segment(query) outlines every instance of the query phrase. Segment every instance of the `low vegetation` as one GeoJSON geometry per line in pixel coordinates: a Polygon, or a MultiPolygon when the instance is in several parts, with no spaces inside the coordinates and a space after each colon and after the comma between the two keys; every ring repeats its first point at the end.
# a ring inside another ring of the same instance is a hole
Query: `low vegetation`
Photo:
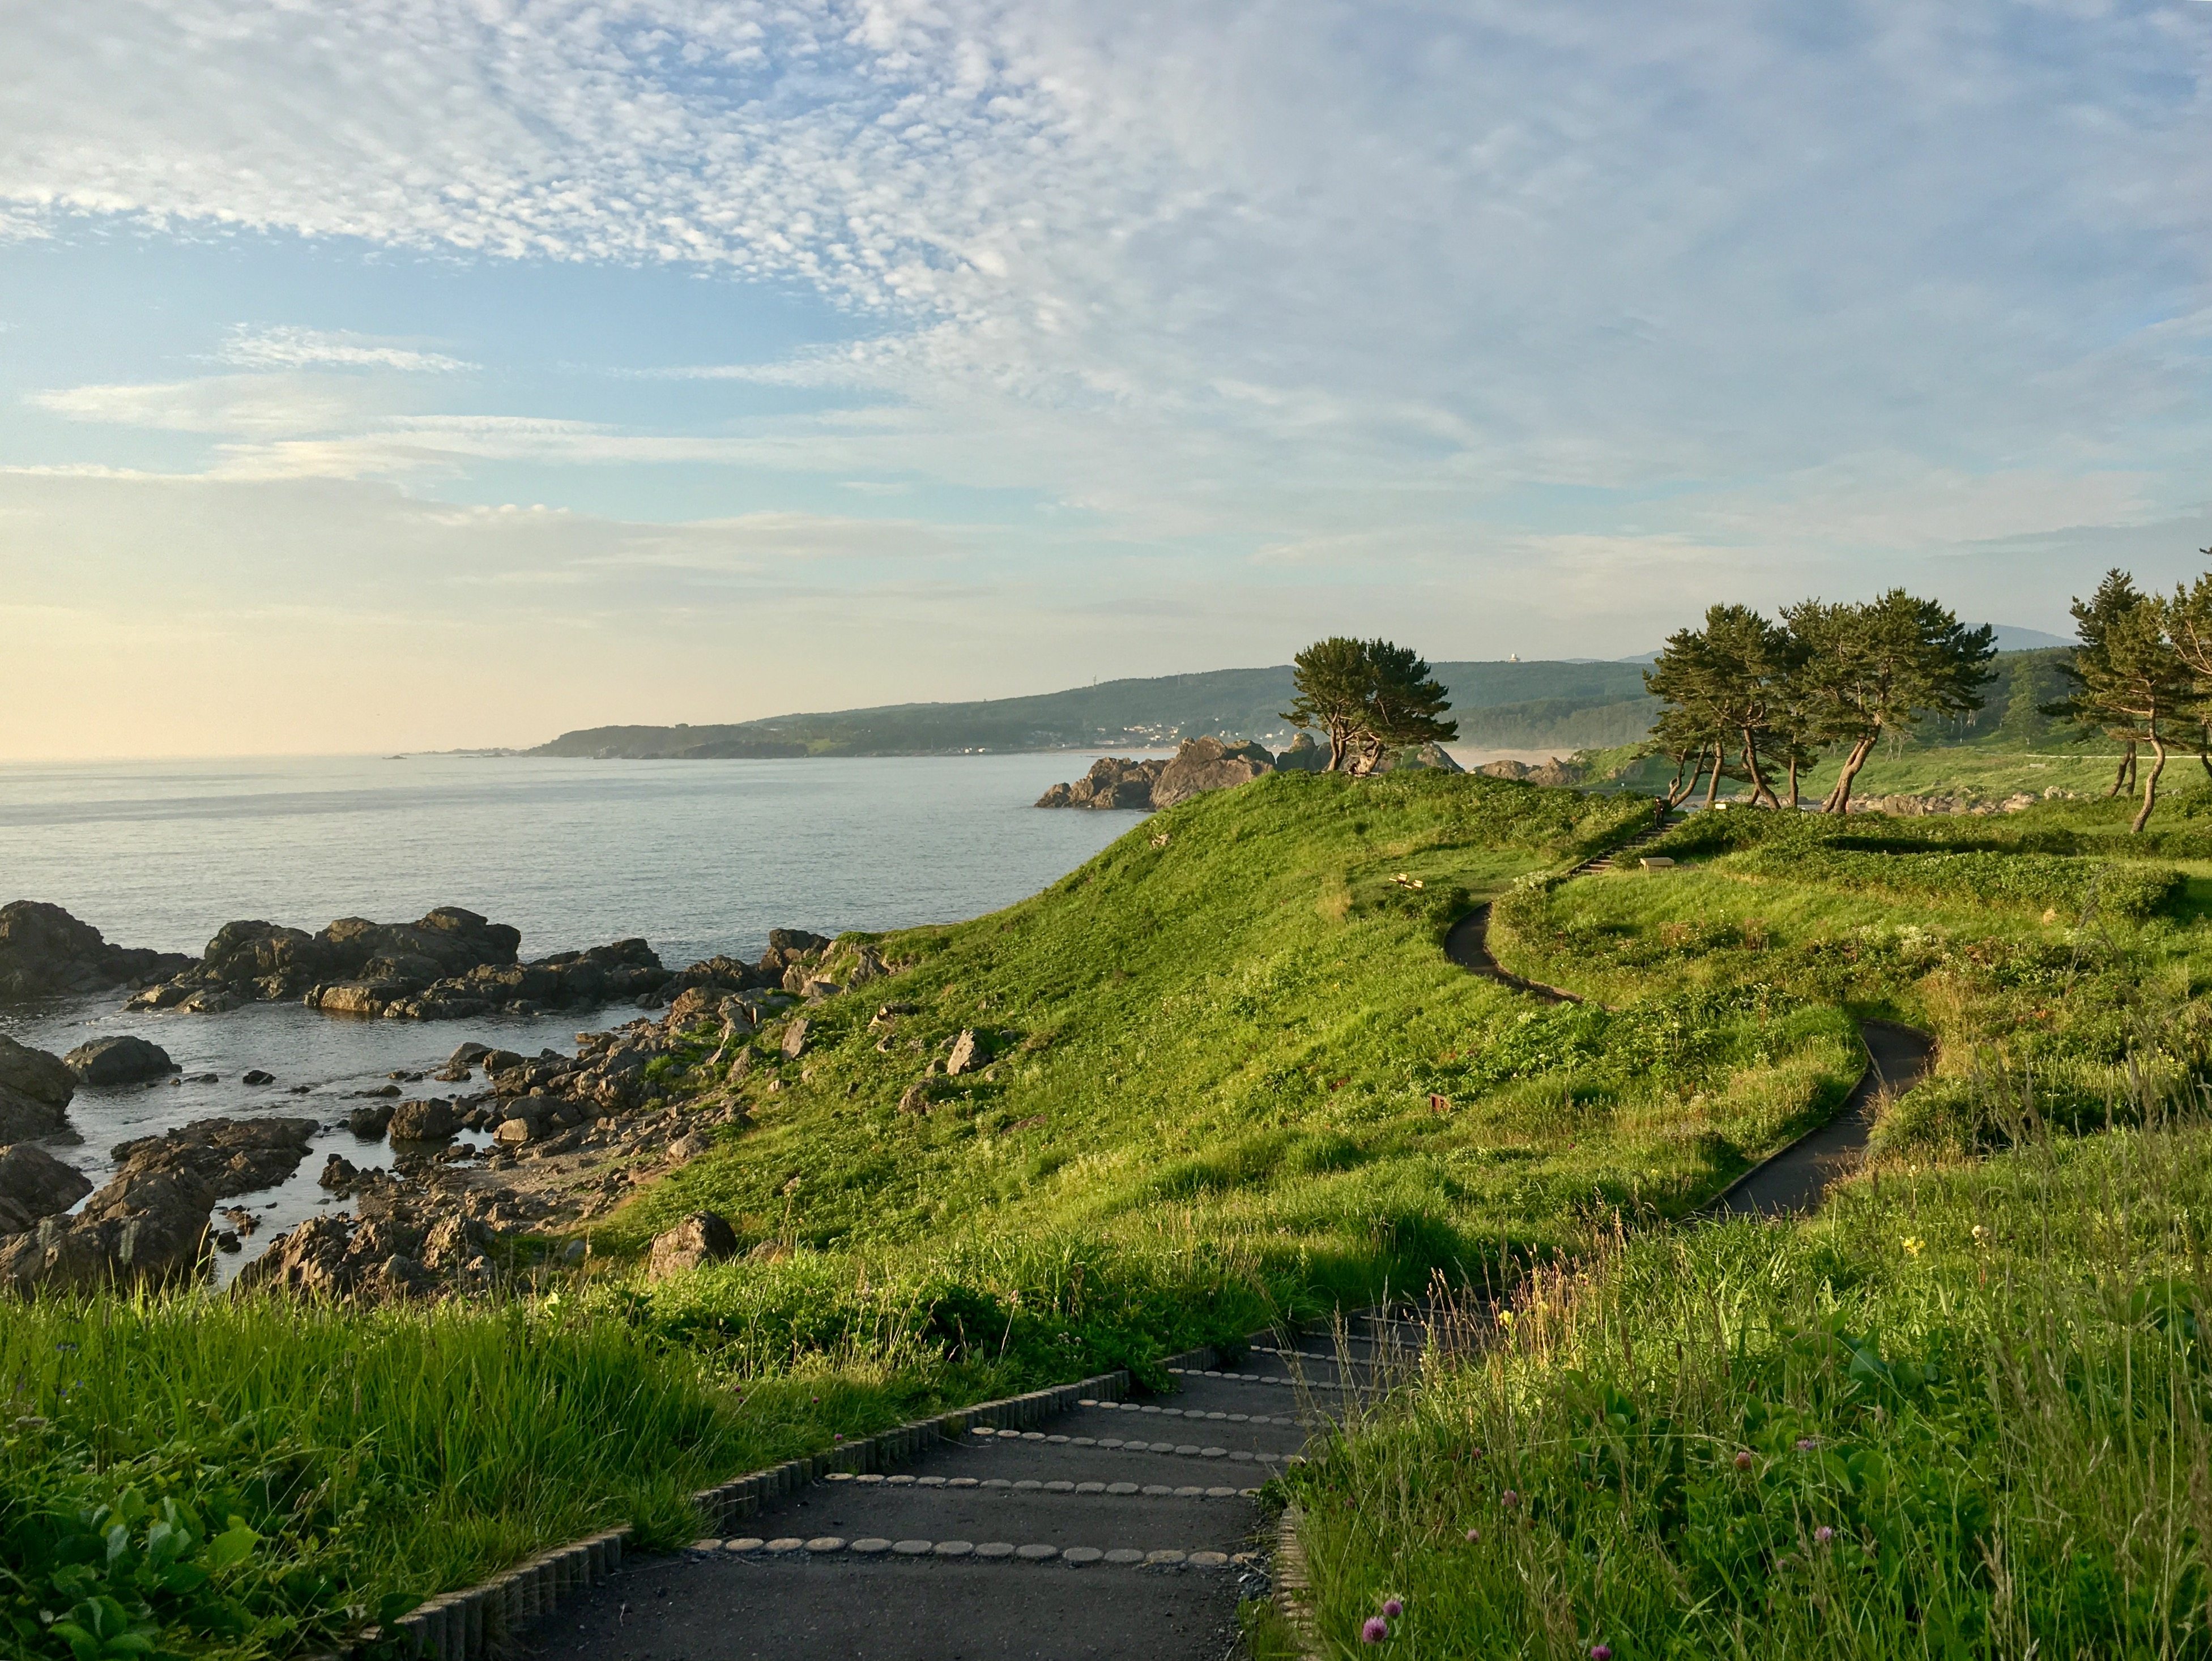
{"type": "Polygon", "coordinates": [[[1417,1393],[1373,1415],[1287,1486],[1301,1504],[1324,1634],[1345,1653],[1389,1598],[1403,1602],[1385,1649],[1424,1656],[2192,1656],[2212,1642],[2212,1486],[2208,1486],[2203,1217],[2212,1190],[2212,1131],[2166,1127],[2032,1142],[1984,1165],[1890,1170],[1846,1187],[1808,1224],[1729,1223],[1632,1239],[1568,1273],[1536,1275],[1497,1321],[1470,1313],[1461,1354],[1434,1358],[1417,1393]]]}

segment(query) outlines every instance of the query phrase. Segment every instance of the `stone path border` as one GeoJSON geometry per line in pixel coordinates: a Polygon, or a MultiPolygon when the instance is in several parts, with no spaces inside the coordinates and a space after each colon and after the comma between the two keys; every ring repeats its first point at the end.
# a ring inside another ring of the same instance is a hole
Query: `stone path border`
{"type": "MultiPolygon", "coordinates": [[[[716,1533],[836,1470],[863,1476],[912,1458],[936,1442],[960,1439],[978,1428],[1018,1434],[1085,1399],[1120,1401],[1130,1387],[1129,1374],[1119,1370],[1072,1383],[952,1410],[732,1479],[694,1495],[704,1522],[716,1533]]],[[[500,1650],[507,1635],[553,1610],[574,1592],[603,1583],[618,1571],[633,1530],[623,1525],[540,1554],[474,1586],[433,1597],[393,1624],[403,1655],[447,1661],[477,1661],[500,1650]]],[[[361,1647],[380,1642],[385,1635],[374,1627],[319,1661],[349,1661],[361,1647]]],[[[1177,1361],[1215,1358],[1210,1349],[1173,1358],[1177,1361]]]]}

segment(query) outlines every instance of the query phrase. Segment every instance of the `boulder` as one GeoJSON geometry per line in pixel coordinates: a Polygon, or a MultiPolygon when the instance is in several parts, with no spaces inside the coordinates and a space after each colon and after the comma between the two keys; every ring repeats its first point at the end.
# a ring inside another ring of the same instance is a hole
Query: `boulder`
{"type": "Polygon", "coordinates": [[[647,1265],[648,1277],[658,1280],[733,1256],[739,1247],[736,1234],[726,1221],[714,1212],[696,1212],[652,1240],[647,1265]]]}
{"type": "Polygon", "coordinates": [[[348,1129],[356,1137],[367,1140],[380,1140],[383,1138],[396,1111],[394,1105],[380,1102],[351,1110],[347,1118],[348,1129]]]}
{"type": "Polygon", "coordinates": [[[1297,735],[1289,749],[1276,755],[1274,764],[1277,770],[1322,772],[1328,767],[1328,752],[1326,747],[1317,744],[1310,733],[1302,731],[1297,735]]]}
{"type": "Polygon", "coordinates": [[[76,1216],[46,1216],[32,1230],[0,1241],[0,1285],[19,1292],[88,1290],[166,1284],[195,1274],[207,1251],[215,1195],[210,1185],[188,1171],[124,1171],[92,1197],[76,1216]]]}
{"type": "Polygon", "coordinates": [[[388,1126],[392,1142],[426,1143],[448,1140],[460,1129],[459,1118],[451,1101],[435,1098],[426,1100],[404,1100],[395,1107],[388,1126]]]}
{"type": "Polygon", "coordinates": [[[1534,770],[1526,764],[1510,759],[1498,759],[1481,765],[1474,770],[1479,776],[1516,781],[1526,779],[1534,770]]]}
{"type": "Polygon", "coordinates": [[[1467,770],[1439,744],[1432,742],[1419,746],[1403,749],[1386,756],[1376,771],[1434,770],[1454,773],[1462,773],[1467,770]]]}
{"type": "Polygon", "coordinates": [[[21,1143],[0,1150],[0,1234],[31,1228],[39,1218],[61,1214],[93,1191],[94,1185],[82,1173],[33,1143],[21,1143]]]}
{"type": "Polygon", "coordinates": [[[1193,796],[1245,783],[1274,770],[1273,755],[1257,743],[1230,742],[1214,737],[1185,740],[1176,756],[1158,776],[1152,791],[1152,806],[1164,809],[1193,796]]]}
{"type": "Polygon", "coordinates": [[[491,1046],[477,1042],[469,1041],[458,1046],[449,1057],[447,1063],[448,1068],[461,1070],[463,1073],[492,1052],[491,1046]]]}
{"type": "Polygon", "coordinates": [[[131,1034],[94,1040],[75,1048],[64,1058],[64,1064],[82,1084],[100,1086],[134,1082],[162,1076],[178,1070],[163,1047],[131,1034]]]}
{"type": "Polygon", "coordinates": [[[979,1068],[988,1060],[988,1049],[973,1030],[963,1030],[957,1037],[945,1065],[945,1071],[949,1076],[957,1076],[979,1068]]]}
{"type": "Polygon", "coordinates": [[[336,1299],[349,1295],[360,1280],[360,1266],[348,1259],[353,1230],[349,1220],[341,1215],[327,1215],[314,1216],[271,1242],[267,1252],[240,1271],[238,1282],[241,1288],[271,1287],[305,1295],[336,1299]]]}
{"type": "Polygon", "coordinates": [[[246,1194],[272,1186],[289,1177],[307,1155],[318,1126],[313,1119],[270,1117],[251,1118],[210,1118],[199,1120],[161,1137],[134,1139],[116,1145],[112,1150],[121,1173],[189,1173],[218,1197],[246,1194]]]}
{"type": "Polygon", "coordinates": [[[806,1047],[811,1024],[808,1018],[802,1016],[793,1019],[786,1027],[781,1042],[781,1052],[786,1058],[795,1059],[804,1055],[806,1047]]]}
{"type": "Polygon", "coordinates": [[[76,1076],[59,1058],[0,1035],[0,1144],[14,1143],[53,1134],[64,1127],[65,1110],[76,1089],[76,1076]]]}
{"type": "Polygon", "coordinates": [[[97,929],[74,918],[62,907],[45,902],[18,900],[0,906],[0,1003],[92,991],[177,973],[193,961],[185,955],[110,946],[97,929]]]}

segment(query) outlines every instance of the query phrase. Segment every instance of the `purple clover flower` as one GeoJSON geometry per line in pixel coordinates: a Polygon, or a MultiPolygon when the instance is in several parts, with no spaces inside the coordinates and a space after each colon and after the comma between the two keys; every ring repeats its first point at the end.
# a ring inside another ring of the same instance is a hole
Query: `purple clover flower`
{"type": "Polygon", "coordinates": [[[1382,1607],[1382,1615],[1389,1619],[1395,1619],[1402,1615],[1404,1607],[1402,1600],[1394,1597],[1386,1600],[1382,1607]]]}
{"type": "Polygon", "coordinates": [[[1815,1529],[1814,1537],[1816,1543],[1826,1546],[1834,1538],[1834,1530],[1830,1526],[1823,1525],[1815,1529]]]}
{"type": "Polygon", "coordinates": [[[1380,1644],[1389,1638],[1389,1624],[1381,1616],[1369,1617],[1364,1624],[1361,1632],[1362,1642],[1367,1644],[1380,1644]]]}

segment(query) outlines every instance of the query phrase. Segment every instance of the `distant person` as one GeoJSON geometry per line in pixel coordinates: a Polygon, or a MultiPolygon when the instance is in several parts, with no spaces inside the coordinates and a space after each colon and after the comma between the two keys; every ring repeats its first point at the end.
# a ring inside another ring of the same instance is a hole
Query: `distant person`
{"type": "Polygon", "coordinates": [[[1668,803],[1663,796],[1654,799],[1655,818],[1655,829],[1662,829],[1668,812],[1668,803]]]}

